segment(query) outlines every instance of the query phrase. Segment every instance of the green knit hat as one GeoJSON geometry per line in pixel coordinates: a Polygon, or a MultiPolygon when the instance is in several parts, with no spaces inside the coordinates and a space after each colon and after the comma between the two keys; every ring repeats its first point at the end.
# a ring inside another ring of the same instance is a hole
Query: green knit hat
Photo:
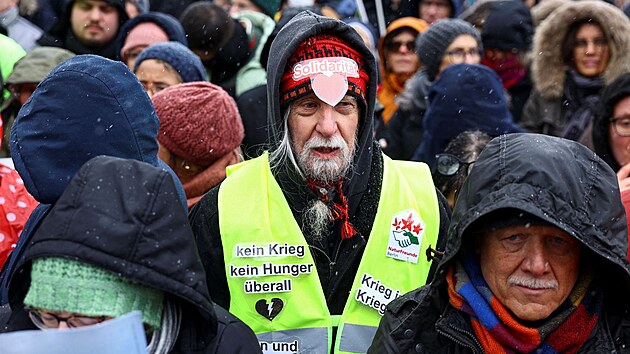
{"type": "Polygon", "coordinates": [[[136,310],[141,311],[144,323],[155,329],[160,327],[163,302],[163,292],[131,281],[107,270],[81,262],[55,257],[34,259],[32,266],[30,287],[23,304],[36,308],[80,314],[88,316],[101,316],[118,317],[126,313],[136,310]]]}

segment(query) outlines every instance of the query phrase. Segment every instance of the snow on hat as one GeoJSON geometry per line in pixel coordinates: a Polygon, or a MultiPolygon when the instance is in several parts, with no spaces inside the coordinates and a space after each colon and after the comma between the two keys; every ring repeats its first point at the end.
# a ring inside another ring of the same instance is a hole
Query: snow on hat
{"type": "Polygon", "coordinates": [[[447,48],[459,35],[469,35],[476,39],[480,52],[482,51],[482,43],[478,31],[469,23],[459,19],[443,19],[435,22],[424,32],[419,34],[416,43],[416,50],[421,62],[427,73],[430,80],[434,80],[438,73],[441,62],[447,48]]]}
{"type": "Polygon", "coordinates": [[[153,44],[163,42],[169,42],[169,37],[163,28],[152,22],[142,22],[133,28],[128,34],[121,50],[120,55],[123,61],[126,60],[125,52],[136,47],[147,47],[153,44]]]}
{"type": "Polygon", "coordinates": [[[137,310],[142,313],[143,322],[155,329],[160,327],[163,302],[163,292],[134,282],[105,269],[81,262],[57,257],[37,258],[32,262],[30,287],[23,304],[36,308],[54,311],[74,313],[89,316],[99,316],[118,317],[129,312],[137,310]]]}
{"type": "Polygon", "coordinates": [[[234,100],[230,95],[219,86],[206,82],[195,82],[171,86],[157,93],[152,100],[157,114],[160,120],[158,139],[159,143],[172,153],[197,165],[207,166],[238,147],[244,138],[244,130],[241,118],[234,100]]]}
{"type": "Polygon", "coordinates": [[[207,75],[204,67],[199,57],[185,46],[178,42],[163,42],[154,44],[144,49],[135,62],[134,71],[135,73],[139,66],[144,60],[151,59],[155,59],[163,61],[167,63],[175,69],[181,77],[184,82],[207,81],[207,75]]]}
{"type": "Polygon", "coordinates": [[[369,80],[362,55],[338,37],[330,34],[319,34],[302,41],[288,61],[280,82],[280,103],[285,107],[293,101],[314,92],[323,101],[332,105],[337,98],[346,94],[351,94],[365,102],[365,94],[369,80]],[[347,79],[347,90],[334,90],[340,87],[339,83],[345,83],[347,79]],[[323,98],[321,94],[328,96],[328,100],[323,98]],[[329,60],[319,60],[322,58],[329,58],[329,60]]]}

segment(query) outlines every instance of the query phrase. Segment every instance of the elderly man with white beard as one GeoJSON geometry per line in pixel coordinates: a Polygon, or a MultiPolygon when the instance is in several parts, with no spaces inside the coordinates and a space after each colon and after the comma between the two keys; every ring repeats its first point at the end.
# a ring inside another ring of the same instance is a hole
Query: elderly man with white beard
{"type": "Polygon", "coordinates": [[[272,135],[270,151],[257,158],[229,168],[228,177],[220,186],[210,191],[191,212],[189,217],[207,274],[212,300],[227,308],[255,331],[264,352],[326,353],[365,352],[389,301],[427,282],[439,255],[450,215],[446,202],[433,185],[428,167],[422,163],[393,161],[383,154],[373,138],[373,114],[376,96],[377,68],[374,57],[356,32],[341,21],[303,12],[290,21],[278,34],[271,46],[268,68],[268,117],[272,135]]]}

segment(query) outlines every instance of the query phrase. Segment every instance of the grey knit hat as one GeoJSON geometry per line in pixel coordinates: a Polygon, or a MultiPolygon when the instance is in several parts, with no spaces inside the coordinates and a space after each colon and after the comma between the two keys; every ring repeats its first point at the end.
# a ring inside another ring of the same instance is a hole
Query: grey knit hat
{"type": "Polygon", "coordinates": [[[470,35],[476,39],[481,54],[482,51],[482,44],[480,36],[477,30],[469,23],[459,19],[443,19],[435,22],[424,32],[419,34],[416,41],[416,51],[424,68],[430,80],[434,80],[438,72],[442,58],[446,50],[453,40],[459,36],[465,34],[470,35]]]}

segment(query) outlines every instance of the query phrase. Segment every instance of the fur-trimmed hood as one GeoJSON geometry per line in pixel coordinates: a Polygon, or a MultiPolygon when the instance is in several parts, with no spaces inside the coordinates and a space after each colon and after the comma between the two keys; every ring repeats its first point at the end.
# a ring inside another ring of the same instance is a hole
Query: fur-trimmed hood
{"type": "Polygon", "coordinates": [[[608,40],[610,51],[610,60],[606,69],[603,74],[604,81],[607,85],[624,73],[630,71],[630,61],[626,56],[630,49],[630,20],[617,8],[603,1],[586,0],[586,1],[571,2],[557,9],[544,21],[540,25],[536,31],[534,38],[532,73],[534,87],[545,99],[558,99],[562,97],[565,83],[567,67],[563,62],[562,45],[571,24],[586,19],[591,18],[600,24],[608,40]]]}

